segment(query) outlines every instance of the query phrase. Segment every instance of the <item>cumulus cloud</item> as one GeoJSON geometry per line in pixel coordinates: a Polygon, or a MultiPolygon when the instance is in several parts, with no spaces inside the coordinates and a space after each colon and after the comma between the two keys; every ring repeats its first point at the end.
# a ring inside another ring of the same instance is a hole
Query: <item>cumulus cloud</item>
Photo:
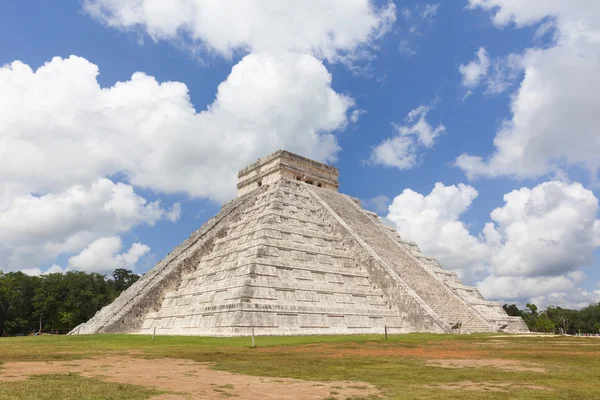
{"type": "MultiPolygon", "coordinates": [[[[159,82],[151,76],[138,71],[128,80],[103,88],[97,81],[98,67],[82,57],[55,58],[36,70],[18,60],[0,68],[0,217],[8,218],[23,201],[51,203],[54,199],[82,189],[81,199],[94,197],[93,185],[106,177],[123,181],[126,187],[148,189],[157,193],[178,193],[222,202],[234,196],[237,169],[281,147],[322,162],[335,161],[339,147],[334,133],[352,122],[357,122],[362,111],[352,109],[353,101],[349,96],[336,93],[331,87],[331,77],[321,60],[349,65],[361,59],[370,60],[376,39],[390,30],[395,20],[395,4],[391,1],[376,5],[369,0],[347,1],[333,0],[301,2],[292,6],[279,2],[184,0],[166,3],[152,0],[86,0],[83,7],[87,13],[107,25],[121,30],[147,33],[153,40],[188,45],[225,57],[247,53],[232,69],[228,78],[217,87],[215,101],[198,111],[191,102],[186,85],[180,82],[159,82]]],[[[73,264],[98,253],[100,245],[112,244],[105,259],[124,259],[129,252],[117,254],[115,241],[95,242],[103,238],[113,238],[142,223],[153,223],[158,217],[174,222],[181,217],[181,204],[177,203],[168,211],[157,206],[156,218],[129,223],[122,229],[112,218],[102,219],[103,202],[88,204],[89,216],[80,215],[77,202],[62,204],[59,214],[77,214],[73,218],[25,237],[13,235],[0,244],[0,268],[27,268],[33,273],[41,273],[35,265],[62,254],[74,254],[87,248],[87,252],[73,257],[73,264]]],[[[16,231],[28,229],[25,220],[11,219],[16,231]]],[[[39,209],[42,218],[52,218],[39,209]]]]}
{"type": "Polygon", "coordinates": [[[600,220],[596,219],[598,208],[598,200],[591,191],[576,183],[550,181],[538,185],[531,189],[527,188],[512,191],[504,196],[505,205],[491,212],[491,219],[478,235],[471,234],[468,227],[460,218],[477,196],[477,192],[473,187],[465,185],[449,186],[437,183],[430,194],[423,195],[407,189],[393,200],[386,218],[393,223],[403,237],[416,241],[424,253],[436,256],[444,267],[455,270],[469,282],[479,281],[478,287],[486,297],[493,299],[527,299],[577,290],[576,285],[586,278],[581,268],[593,264],[593,253],[600,245],[600,220]]]}
{"type": "Polygon", "coordinates": [[[478,176],[500,176],[505,175],[521,178],[541,176],[565,166],[575,165],[584,167],[595,177],[600,166],[600,158],[596,157],[600,150],[599,131],[600,115],[597,111],[597,105],[600,101],[600,78],[597,72],[600,68],[600,10],[595,0],[584,0],[575,2],[545,1],[469,0],[470,7],[491,10],[494,23],[502,27],[512,23],[519,27],[541,23],[546,32],[550,23],[556,33],[550,46],[528,49],[521,54],[512,56],[513,66],[523,72],[524,78],[511,101],[511,117],[502,123],[494,139],[495,151],[487,158],[465,154],[457,158],[456,163],[471,179],[478,176]]]}
{"type": "Polygon", "coordinates": [[[236,51],[269,52],[286,50],[312,54],[330,61],[338,61],[340,57],[371,43],[390,29],[395,20],[395,4],[390,0],[378,8],[371,0],[358,0],[349,2],[345,0],[314,0],[290,3],[277,0],[260,1],[234,0],[184,0],[169,2],[150,0],[84,0],[84,10],[91,16],[111,27],[123,30],[142,30],[155,40],[187,40],[227,57],[236,51]]]}
{"type": "Polygon", "coordinates": [[[177,222],[180,218],[182,209],[181,204],[180,202],[176,202],[172,207],[165,215],[166,219],[172,222],[177,222]]]}
{"type": "Polygon", "coordinates": [[[60,191],[39,196],[28,194],[14,198],[7,207],[0,209],[0,269],[9,270],[28,268],[35,272],[35,268],[29,267],[54,259],[59,255],[81,251],[91,242],[102,236],[127,232],[139,224],[153,225],[157,221],[166,216],[167,211],[161,208],[159,202],[150,202],[135,193],[132,186],[122,183],[115,183],[103,177],[88,185],[74,185],[60,191]]]}
{"type": "Polygon", "coordinates": [[[39,268],[28,268],[22,269],[23,273],[34,276],[45,275],[55,273],[63,273],[75,270],[82,271],[90,273],[95,272],[104,274],[109,273],[118,268],[122,268],[134,270],[138,262],[150,253],[150,247],[140,243],[133,243],[127,252],[119,253],[123,246],[120,236],[112,236],[97,239],[92,242],[78,254],[70,257],[65,268],[55,264],[43,271],[39,268]]]}
{"type": "Polygon", "coordinates": [[[462,85],[467,88],[472,89],[478,86],[483,78],[487,76],[490,65],[490,59],[485,47],[480,47],[476,54],[476,59],[466,64],[462,64],[459,66],[459,70],[462,76],[462,85]]]}
{"type": "Polygon", "coordinates": [[[542,307],[546,307],[550,305],[559,306],[572,309],[581,309],[591,304],[600,302],[600,290],[587,290],[579,288],[576,288],[570,291],[557,292],[542,296],[535,297],[531,299],[533,303],[542,307]]]}
{"type": "Polygon", "coordinates": [[[405,119],[405,125],[392,124],[397,135],[385,140],[373,149],[371,156],[371,162],[375,164],[398,168],[402,170],[411,168],[418,164],[420,154],[419,153],[422,148],[430,148],[434,145],[436,138],[446,130],[445,126],[441,124],[434,128],[426,119],[431,107],[422,105],[409,113],[405,119]]]}
{"type": "Polygon", "coordinates": [[[335,136],[330,132],[345,127],[352,99],[337,93],[331,88],[331,77],[321,62],[310,55],[283,53],[278,55],[250,54],[234,66],[227,80],[219,85],[215,101],[202,112],[196,111],[190,101],[186,85],[178,82],[157,82],[153,77],[137,72],[128,80],[102,89],[96,79],[98,67],[83,58],[72,56],[67,59],[56,58],[35,71],[19,61],[0,68],[0,160],[0,178],[4,192],[52,190],[114,174],[123,174],[132,185],[169,193],[183,192],[195,197],[208,197],[222,202],[234,195],[237,169],[278,148],[286,148],[320,161],[333,160],[339,148],[335,136]]]}
{"type": "Polygon", "coordinates": [[[98,238],[126,232],[139,224],[152,224],[161,217],[176,222],[181,215],[181,204],[176,204],[167,211],[135,194],[133,187],[147,188],[159,193],[178,193],[224,201],[234,196],[237,169],[281,147],[323,162],[334,160],[339,149],[334,131],[346,127],[354,100],[331,89],[331,76],[321,62],[309,54],[283,53],[276,54],[251,53],[234,66],[226,81],[219,85],[215,100],[203,111],[196,111],[190,101],[186,85],[179,82],[157,82],[153,77],[137,72],[127,81],[103,88],[97,83],[98,67],[81,57],[56,58],[35,70],[19,61],[0,67],[0,215],[0,241],[0,267],[6,269],[29,268],[63,254],[78,252],[98,238]],[[117,176],[126,183],[115,183],[105,177],[117,176]]]}
{"type": "Polygon", "coordinates": [[[600,222],[596,218],[598,211],[598,200],[593,193],[578,183],[567,184],[562,182],[553,181],[543,183],[532,189],[523,188],[504,195],[505,206],[494,210],[490,216],[498,227],[497,232],[504,240],[495,252],[492,272],[499,276],[550,276],[576,270],[580,265],[592,265],[594,249],[600,246],[600,222]]]}
{"type": "Polygon", "coordinates": [[[490,275],[477,284],[478,288],[486,297],[494,299],[529,299],[538,298],[538,304],[540,299],[556,296],[559,293],[570,293],[574,290],[577,290],[576,286],[579,281],[578,279],[574,279],[568,274],[555,276],[524,277],[522,276],[500,276],[490,275]]]}
{"type": "Polygon", "coordinates": [[[55,264],[54,264],[45,271],[43,271],[39,268],[25,268],[20,271],[24,273],[31,276],[37,276],[50,274],[55,273],[62,273],[67,272],[63,268],[55,264]]]}
{"type": "Polygon", "coordinates": [[[119,253],[123,246],[119,236],[111,236],[97,239],[91,243],[82,251],[77,255],[70,257],[68,261],[67,270],[79,270],[89,272],[109,272],[119,268],[133,269],[138,261],[150,252],[150,247],[139,243],[134,243],[127,252],[119,253]]]}
{"type": "Polygon", "coordinates": [[[467,226],[460,220],[460,216],[467,211],[478,193],[473,187],[463,184],[448,186],[438,182],[428,195],[423,195],[407,188],[398,196],[393,199],[388,211],[386,219],[392,222],[402,237],[417,242],[423,252],[437,257],[442,265],[448,269],[457,270],[465,278],[472,280],[483,272],[486,260],[490,257],[490,248],[481,238],[472,236],[467,226]]]}

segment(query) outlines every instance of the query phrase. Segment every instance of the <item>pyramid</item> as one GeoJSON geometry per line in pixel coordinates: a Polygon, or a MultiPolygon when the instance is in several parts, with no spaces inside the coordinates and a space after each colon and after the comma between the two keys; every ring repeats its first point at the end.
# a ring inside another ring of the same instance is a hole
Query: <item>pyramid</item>
{"type": "Polygon", "coordinates": [[[241,170],[238,175],[238,197],[223,206],[217,214],[109,305],[103,308],[89,321],[75,328],[70,334],[131,333],[175,335],[236,336],[249,334],[253,331],[258,335],[296,335],[351,334],[429,332],[441,333],[462,332],[528,332],[522,318],[508,316],[498,303],[486,301],[476,288],[463,285],[455,272],[443,270],[435,258],[424,256],[415,243],[401,238],[395,230],[383,224],[376,214],[362,209],[358,200],[338,192],[338,169],[285,151],[280,150],[241,170]]]}

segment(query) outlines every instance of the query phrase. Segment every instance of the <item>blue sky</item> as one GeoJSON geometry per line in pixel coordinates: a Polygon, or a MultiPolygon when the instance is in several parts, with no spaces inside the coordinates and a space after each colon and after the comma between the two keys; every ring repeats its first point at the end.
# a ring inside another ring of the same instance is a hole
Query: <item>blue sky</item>
{"type": "Polygon", "coordinates": [[[487,298],[524,303],[528,301],[577,307],[600,299],[598,260],[600,241],[596,151],[600,149],[597,111],[599,82],[589,73],[599,66],[595,1],[580,0],[564,6],[535,0],[519,6],[505,0],[417,1],[299,2],[295,10],[267,1],[249,1],[242,7],[208,8],[203,0],[185,1],[187,9],[152,10],[152,2],[102,0],[49,2],[28,0],[1,5],[0,15],[0,99],[0,123],[0,156],[8,160],[0,172],[0,269],[39,273],[72,269],[105,272],[121,266],[144,272],[219,210],[220,204],[235,195],[234,171],[281,146],[340,168],[341,191],[356,197],[448,268],[456,270],[468,284],[477,284],[487,298]],[[116,82],[124,82],[128,90],[112,90],[116,82]],[[32,69],[28,72],[16,67],[17,60],[32,69]],[[504,145],[493,141],[504,130],[504,145]],[[143,72],[145,79],[131,79],[135,72],[143,72]],[[155,83],[180,82],[169,87],[155,83]],[[49,62],[43,74],[37,69],[49,62]],[[496,150],[502,155],[489,161],[496,150]]]}

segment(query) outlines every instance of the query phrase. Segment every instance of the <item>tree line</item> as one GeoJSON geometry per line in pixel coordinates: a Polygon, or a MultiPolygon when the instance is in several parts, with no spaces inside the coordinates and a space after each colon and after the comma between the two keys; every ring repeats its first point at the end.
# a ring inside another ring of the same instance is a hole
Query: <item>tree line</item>
{"type": "Polygon", "coordinates": [[[122,292],[139,279],[139,275],[133,274],[131,270],[123,269],[115,269],[111,277],[96,273],[89,273],[78,271],[72,271],[64,273],[55,273],[39,276],[30,276],[20,272],[0,273],[0,336],[32,334],[39,332],[56,332],[65,333],[81,323],[85,322],[104,306],[112,302],[122,292]]]}
{"type": "Polygon", "coordinates": [[[538,307],[534,304],[528,303],[525,308],[521,310],[514,304],[504,304],[503,307],[510,316],[521,316],[531,331],[538,332],[569,334],[596,334],[600,333],[600,303],[591,304],[580,310],[574,310],[553,306],[549,306],[544,310],[538,313],[538,307]]]}

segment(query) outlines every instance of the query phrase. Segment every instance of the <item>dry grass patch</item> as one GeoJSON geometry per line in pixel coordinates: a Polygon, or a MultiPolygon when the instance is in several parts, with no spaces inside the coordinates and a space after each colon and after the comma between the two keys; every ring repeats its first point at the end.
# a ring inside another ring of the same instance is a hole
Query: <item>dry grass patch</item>
{"type": "Polygon", "coordinates": [[[164,392],[177,392],[179,393],[161,395],[157,399],[221,399],[225,397],[235,397],[241,400],[266,399],[309,399],[322,400],[334,391],[343,399],[359,396],[376,395],[380,393],[374,386],[360,382],[324,382],[317,386],[313,382],[295,379],[285,378],[274,380],[257,376],[251,376],[210,369],[212,363],[200,363],[189,360],[165,358],[161,359],[145,359],[128,356],[109,356],[80,360],[75,364],[66,364],[62,362],[8,362],[0,372],[0,382],[14,382],[23,381],[33,375],[42,376],[46,374],[79,374],[84,377],[99,379],[105,382],[128,384],[160,390],[164,392]]]}
{"type": "Polygon", "coordinates": [[[488,367],[497,368],[506,371],[529,372],[534,372],[547,373],[546,369],[541,367],[537,364],[529,362],[525,362],[516,360],[502,359],[437,359],[433,360],[429,360],[427,365],[445,368],[459,368],[476,367],[474,368],[488,367]]]}
{"type": "Polygon", "coordinates": [[[309,352],[316,355],[327,358],[368,357],[411,357],[423,359],[442,358],[481,358],[490,354],[486,351],[470,349],[457,343],[443,342],[425,347],[399,346],[396,344],[376,343],[372,342],[362,343],[357,343],[351,342],[342,344],[310,344],[292,347],[288,346],[278,346],[261,348],[257,349],[258,352],[273,353],[287,352],[302,353],[309,352]]]}
{"type": "Polygon", "coordinates": [[[423,388],[434,389],[452,390],[473,391],[507,392],[511,390],[525,390],[548,391],[553,390],[545,386],[535,385],[521,384],[506,382],[484,382],[462,381],[458,382],[436,385],[424,385],[423,388]]]}

